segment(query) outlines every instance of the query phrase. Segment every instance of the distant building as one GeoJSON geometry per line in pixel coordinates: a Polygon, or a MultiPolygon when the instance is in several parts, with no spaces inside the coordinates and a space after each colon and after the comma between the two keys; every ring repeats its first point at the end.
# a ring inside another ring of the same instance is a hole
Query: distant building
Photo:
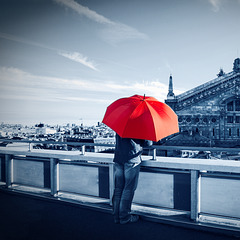
{"type": "Polygon", "coordinates": [[[85,150],[87,152],[94,152],[94,146],[88,144],[92,144],[94,143],[94,139],[92,137],[86,138],[82,138],[78,136],[68,136],[70,137],[66,137],[66,142],[70,142],[79,143],[79,145],[75,145],[74,143],[74,145],[68,144],[68,150],[75,150],[77,149],[82,150],[82,144],[83,146],[85,142],[86,143],[85,150]]]}
{"type": "Polygon", "coordinates": [[[43,124],[39,123],[41,124],[39,124],[35,126],[36,128],[36,134],[39,135],[49,135],[54,134],[58,131],[56,129],[48,127],[43,124]]]}
{"type": "MultiPolygon", "coordinates": [[[[94,143],[99,144],[114,144],[115,146],[115,137],[109,137],[105,138],[101,137],[102,138],[96,138],[94,139],[94,143]]],[[[114,148],[115,147],[103,146],[95,146],[95,152],[101,152],[112,151],[114,148]]]]}
{"type": "Polygon", "coordinates": [[[169,91],[165,103],[169,105],[174,110],[178,116],[180,131],[181,133],[168,139],[165,144],[170,145],[206,146],[240,147],[240,59],[238,58],[234,60],[233,71],[225,74],[221,68],[220,71],[217,75],[218,77],[197,87],[183,93],[179,95],[175,96],[173,92],[173,83],[172,76],[170,76],[169,83],[169,91]]]}

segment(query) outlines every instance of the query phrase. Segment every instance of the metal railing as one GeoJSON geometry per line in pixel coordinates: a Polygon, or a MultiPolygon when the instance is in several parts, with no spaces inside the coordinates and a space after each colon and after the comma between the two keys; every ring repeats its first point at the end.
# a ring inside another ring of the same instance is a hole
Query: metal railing
{"type": "MultiPolygon", "coordinates": [[[[240,149],[180,147],[168,146],[155,146],[151,150],[153,156],[142,156],[143,160],[140,175],[139,184],[134,201],[139,204],[186,211],[190,211],[190,218],[194,221],[199,221],[201,215],[207,214],[221,216],[239,221],[238,227],[240,227],[240,205],[234,203],[240,199],[240,162],[236,161],[230,161],[203,159],[192,159],[168,157],[160,157],[156,156],[156,149],[161,150],[202,150],[240,152],[240,149]]],[[[105,154],[101,153],[85,152],[83,147],[82,152],[32,149],[22,150],[12,148],[0,147],[1,163],[1,181],[4,182],[7,188],[11,188],[14,183],[31,186],[31,176],[36,177],[34,174],[41,172],[41,183],[36,183],[37,187],[49,188],[52,196],[58,196],[59,192],[63,191],[103,197],[107,199],[111,202],[114,188],[114,177],[113,154],[105,154]],[[26,162],[32,162],[33,166],[33,170],[26,168],[26,162]],[[49,163],[49,171],[46,171],[45,163],[49,163]],[[44,182],[46,178],[49,178],[49,186],[44,182]],[[36,165],[37,162],[42,164],[36,165]]],[[[105,144],[83,143],[55,142],[50,142],[46,141],[47,144],[66,144],[86,146],[105,146],[114,147],[114,145],[105,144]]],[[[30,144],[41,143],[38,141],[19,141],[30,144]]]]}
{"type": "MultiPolygon", "coordinates": [[[[115,144],[97,143],[80,142],[52,141],[42,141],[24,140],[20,140],[2,139],[1,142],[12,143],[27,143],[28,145],[28,151],[32,150],[34,145],[38,144],[53,145],[64,145],[68,146],[68,145],[77,147],[81,146],[82,153],[84,156],[86,149],[86,147],[104,147],[115,148],[115,144]]],[[[161,150],[165,151],[172,150],[177,151],[177,150],[181,151],[182,150],[199,151],[220,152],[227,152],[229,153],[236,152],[240,153],[240,148],[234,148],[214,147],[201,147],[181,146],[172,146],[158,145],[154,145],[152,146],[147,148],[155,161],[156,157],[157,150],[161,150]]]]}

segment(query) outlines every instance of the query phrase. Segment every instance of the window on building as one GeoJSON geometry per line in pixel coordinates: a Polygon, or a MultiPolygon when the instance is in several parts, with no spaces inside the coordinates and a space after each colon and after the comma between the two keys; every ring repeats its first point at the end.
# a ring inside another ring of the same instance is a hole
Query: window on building
{"type": "Polygon", "coordinates": [[[235,103],[235,111],[240,111],[240,100],[236,100],[235,103]]]}
{"type": "Polygon", "coordinates": [[[214,127],[212,133],[214,137],[215,135],[215,130],[214,127]]]}
{"type": "Polygon", "coordinates": [[[227,106],[227,111],[233,111],[233,101],[232,101],[228,103],[227,106]]]}
{"type": "Polygon", "coordinates": [[[238,99],[233,101],[232,101],[228,103],[227,104],[227,111],[240,111],[240,100],[238,99]]]}
{"type": "Polygon", "coordinates": [[[229,130],[229,136],[233,135],[232,134],[231,127],[229,130]]]}
{"type": "Polygon", "coordinates": [[[240,123],[240,116],[236,116],[235,124],[236,123],[240,123]]]}
{"type": "Polygon", "coordinates": [[[195,118],[195,123],[198,123],[199,122],[199,118],[197,118],[199,117],[195,118]]]}
{"type": "Polygon", "coordinates": [[[227,116],[227,123],[233,123],[233,116],[227,116]]]}
{"type": "Polygon", "coordinates": [[[238,127],[237,131],[237,135],[239,138],[240,134],[240,131],[238,127]]]}
{"type": "Polygon", "coordinates": [[[212,122],[215,123],[216,122],[216,118],[212,118],[212,122]]]}

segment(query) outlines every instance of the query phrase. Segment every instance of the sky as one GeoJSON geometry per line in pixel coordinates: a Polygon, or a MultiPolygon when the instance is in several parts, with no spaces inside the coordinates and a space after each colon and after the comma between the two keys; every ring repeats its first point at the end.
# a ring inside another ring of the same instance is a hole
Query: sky
{"type": "Polygon", "coordinates": [[[89,125],[94,125],[101,121],[108,105],[119,98],[131,96],[135,94],[152,96],[163,102],[166,98],[168,91],[169,76],[172,75],[174,92],[177,95],[214,79],[221,68],[227,73],[232,71],[234,59],[240,57],[240,0],[109,0],[0,0],[0,122],[9,123],[34,124],[38,123],[55,124],[62,124],[71,123],[89,125]]]}

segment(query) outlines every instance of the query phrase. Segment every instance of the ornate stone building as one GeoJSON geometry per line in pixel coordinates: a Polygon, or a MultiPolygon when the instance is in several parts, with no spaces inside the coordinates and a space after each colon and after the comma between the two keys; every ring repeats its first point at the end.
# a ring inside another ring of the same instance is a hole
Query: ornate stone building
{"type": "Polygon", "coordinates": [[[220,71],[217,78],[183,93],[179,95],[175,96],[173,92],[173,87],[172,76],[170,76],[169,83],[169,92],[165,101],[177,114],[179,120],[180,134],[174,136],[167,140],[166,144],[171,145],[207,146],[240,147],[240,59],[238,58],[234,60],[233,71],[229,73],[224,73],[222,69],[220,71]]]}

